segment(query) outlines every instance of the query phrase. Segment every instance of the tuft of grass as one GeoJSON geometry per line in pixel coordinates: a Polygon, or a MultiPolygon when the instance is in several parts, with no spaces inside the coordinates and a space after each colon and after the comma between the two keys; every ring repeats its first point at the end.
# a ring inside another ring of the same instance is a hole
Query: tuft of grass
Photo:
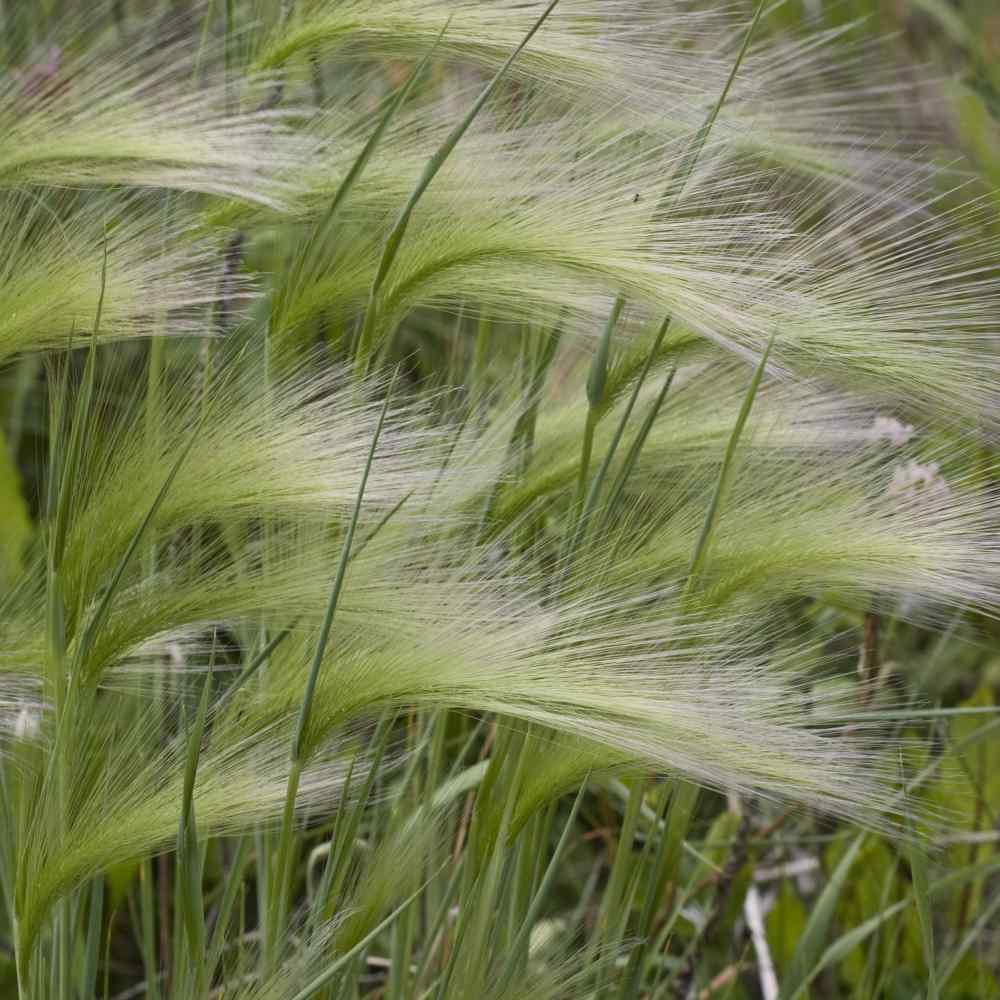
{"type": "Polygon", "coordinates": [[[997,275],[991,22],[969,0],[849,23],[828,5],[522,0],[229,0],[199,4],[0,3],[0,750],[0,994],[27,1000],[282,998],[286,1000],[541,1000],[1000,996],[996,955],[998,771],[997,275]],[[910,43],[963,81],[917,70],[910,43]]]}

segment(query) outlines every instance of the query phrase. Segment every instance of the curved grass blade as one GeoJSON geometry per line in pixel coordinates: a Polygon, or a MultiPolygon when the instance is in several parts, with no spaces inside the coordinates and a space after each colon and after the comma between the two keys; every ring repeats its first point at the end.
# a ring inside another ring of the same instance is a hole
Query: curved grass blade
{"type": "Polygon", "coordinates": [[[549,16],[559,0],[551,0],[522,40],[482,91],[465,116],[446,138],[440,147],[428,161],[414,189],[386,239],[369,294],[369,301],[359,339],[356,360],[356,371],[359,376],[367,370],[372,347],[371,341],[376,317],[376,297],[395,259],[416,205],[459,141],[467,130],[513,62],[549,16]]]}
{"type": "Polygon", "coordinates": [[[431,48],[419,62],[403,85],[394,96],[338,187],[324,216],[313,228],[302,250],[296,255],[287,280],[281,284],[275,297],[275,315],[280,314],[301,284],[307,263],[317,252],[344,202],[374,154],[393,119],[410,94],[416,81],[420,78],[449,26],[447,22],[431,48]]]}

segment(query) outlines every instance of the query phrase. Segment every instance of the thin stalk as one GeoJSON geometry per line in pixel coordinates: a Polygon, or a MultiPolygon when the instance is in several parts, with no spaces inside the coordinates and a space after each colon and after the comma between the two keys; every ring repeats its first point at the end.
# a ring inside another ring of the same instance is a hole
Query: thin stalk
{"type": "Polygon", "coordinates": [[[417,899],[425,889],[421,886],[345,954],[335,960],[318,976],[313,979],[306,987],[295,994],[292,1000],[310,1000],[339,974],[340,970],[359,954],[388,927],[417,899]]]}
{"type": "Polygon", "coordinates": [[[274,652],[292,632],[299,619],[295,619],[293,622],[275,634],[249,664],[229,686],[216,703],[215,710],[217,715],[221,708],[230,701],[243,686],[248,681],[267,663],[274,652]]]}
{"type": "Polygon", "coordinates": [[[587,528],[605,480],[620,443],[647,374],[667,328],[669,319],[662,326],[642,372],[637,379],[605,455],[587,490],[586,496],[565,554],[566,565],[563,572],[568,570],[576,550],[585,539],[587,528]]]}
{"type": "Polygon", "coordinates": [[[387,413],[398,370],[397,368],[389,385],[372,439],[358,491],[352,516],[349,522],[325,617],[321,628],[296,727],[292,750],[293,759],[301,758],[310,716],[315,689],[329,637],[335,612],[343,584],[368,480],[387,413]]]}
{"type": "MultiPolygon", "coordinates": [[[[627,802],[608,883],[603,895],[597,926],[589,947],[589,955],[591,964],[602,947],[607,948],[613,944],[614,932],[628,914],[626,885],[634,867],[633,844],[644,800],[645,784],[641,782],[631,789],[627,802]]],[[[604,979],[607,967],[602,963],[598,968],[597,987],[598,996],[602,994],[605,986],[604,979]]]]}
{"type": "Polygon", "coordinates": [[[187,947],[187,955],[194,995],[201,996],[206,986],[205,921],[202,887],[202,863],[197,834],[194,793],[212,685],[215,655],[215,635],[208,672],[205,678],[199,707],[188,737],[180,820],[177,839],[177,868],[180,891],[180,908],[187,947]]]}
{"type": "Polygon", "coordinates": [[[760,385],[774,341],[773,334],[754,373],[728,441],[716,485],[703,522],[702,528],[688,567],[684,592],[685,596],[690,593],[703,566],[710,540],[716,526],[719,514],[732,471],[733,463],[741,436],[760,385]]]}
{"type": "Polygon", "coordinates": [[[673,199],[681,194],[699,158],[722,107],[727,99],[735,78],[747,52],[752,38],[757,28],[765,8],[766,0],[758,0],[758,4],[739,51],[724,86],[711,110],[692,141],[679,165],[676,177],[664,192],[659,207],[662,212],[673,199]]]}
{"type": "Polygon", "coordinates": [[[581,453],[575,497],[575,506],[579,509],[584,499],[589,471],[595,433],[603,408],[612,334],[625,306],[624,294],[618,293],[604,327],[592,360],[586,385],[588,408],[581,445],[581,453]]]}
{"type": "MultiPolygon", "coordinates": [[[[88,437],[96,376],[96,346],[100,330],[106,287],[108,250],[105,239],[95,324],[88,352],[82,388],[78,395],[65,456],[54,451],[50,461],[50,476],[58,478],[55,523],[48,550],[47,599],[49,648],[56,718],[56,737],[50,760],[55,769],[57,814],[60,831],[63,837],[68,826],[68,785],[73,749],[66,746],[72,739],[73,723],[67,697],[67,650],[66,617],[60,569],[78,470],[88,437]]],[[[57,911],[56,942],[57,995],[63,1000],[71,1000],[70,978],[73,898],[71,893],[59,902],[57,911]]],[[[67,404],[65,396],[58,407],[63,412],[67,404]]],[[[56,440],[61,444],[60,433],[56,440]]]]}
{"type": "MultiPolygon", "coordinates": [[[[139,869],[140,912],[142,960],[147,986],[147,996],[153,1000],[159,1000],[160,996],[156,941],[156,911],[154,873],[153,861],[147,859],[142,862],[139,869]]],[[[159,891],[166,892],[166,885],[162,884],[159,891]]]]}
{"type": "Polygon", "coordinates": [[[606,523],[616,508],[626,484],[637,462],[643,447],[659,414],[676,372],[676,367],[672,367],[662,385],[659,393],[647,412],[646,416],[629,449],[618,473],[609,490],[608,499],[605,505],[603,521],[606,523]]]}
{"type": "Polygon", "coordinates": [[[360,540],[355,546],[351,558],[352,560],[357,558],[369,543],[370,544],[386,525],[399,511],[413,495],[416,490],[410,490],[388,511],[382,517],[365,537],[360,540]]]}
{"type": "MultiPolygon", "coordinates": [[[[167,315],[163,313],[160,317],[160,330],[151,339],[149,345],[146,394],[146,443],[151,467],[156,467],[161,456],[163,432],[163,380],[165,363],[167,315]]],[[[170,872],[170,858],[164,853],[155,859],[156,895],[159,901],[160,961],[165,976],[169,976],[171,939],[168,919],[170,872]]],[[[155,726],[152,733],[154,748],[162,741],[167,728],[166,715],[166,700],[170,678],[166,671],[158,670],[153,680],[153,699],[155,726]]],[[[144,960],[147,964],[147,978],[151,1000],[158,1000],[161,992],[159,980],[156,974],[156,950],[144,936],[144,960]]],[[[155,537],[146,545],[144,575],[147,580],[152,580],[158,571],[160,554],[155,537]]],[[[164,199],[164,243],[166,248],[167,236],[173,211],[173,198],[169,192],[164,199]]],[[[156,918],[149,912],[150,934],[155,933],[156,918]]],[[[148,868],[151,881],[154,861],[143,861],[148,868]]]]}
{"type": "Polygon", "coordinates": [[[276,873],[272,892],[268,939],[269,964],[273,964],[276,954],[277,936],[286,919],[290,876],[294,805],[304,764],[308,731],[315,691],[344,580],[369,476],[387,413],[398,369],[389,385],[372,439],[351,518],[348,524],[330,597],[308,677],[292,741],[290,769],[288,776],[276,864],[276,873]]]}
{"type": "Polygon", "coordinates": [[[502,995],[512,982],[516,967],[515,957],[528,941],[532,929],[548,896],[568,845],[570,836],[586,791],[588,779],[585,778],[581,785],[548,866],[539,886],[531,901],[517,936],[510,950],[510,956],[499,978],[500,986],[498,993],[502,995]]]}

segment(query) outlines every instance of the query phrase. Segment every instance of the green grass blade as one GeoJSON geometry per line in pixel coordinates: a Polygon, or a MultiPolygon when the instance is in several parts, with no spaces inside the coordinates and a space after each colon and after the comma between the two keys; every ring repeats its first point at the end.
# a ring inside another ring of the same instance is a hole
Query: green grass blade
{"type": "Polygon", "coordinates": [[[108,585],[105,589],[97,608],[86,627],[76,654],[77,665],[84,665],[92,645],[106,618],[112,602],[126,570],[130,564],[149,526],[165,499],[179,471],[197,439],[205,417],[203,413],[190,437],[174,462],[156,497],[133,534],[125,551],[118,563],[108,585]]]}
{"type": "Polygon", "coordinates": [[[188,736],[180,819],[177,842],[177,864],[180,911],[187,948],[187,957],[196,995],[200,995],[206,985],[205,938],[205,912],[202,887],[202,864],[194,805],[194,792],[212,686],[215,655],[215,637],[208,671],[203,682],[201,699],[188,736]]]}
{"type": "Polygon", "coordinates": [[[855,836],[837,865],[812,909],[801,937],[796,946],[782,985],[780,1000],[794,1000],[806,986],[823,956],[825,942],[828,940],[836,906],[847,884],[848,876],[865,842],[867,835],[862,833],[855,836]]]}
{"type": "Polygon", "coordinates": [[[359,375],[367,371],[376,314],[376,297],[396,257],[416,205],[459,141],[468,129],[516,58],[543,24],[559,1],[551,0],[548,5],[501,67],[481,92],[462,120],[455,127],[425,165],[418,181],[386,239],[370,291],[368,305],[358,344],[356,368],[359,375]]]}
{"type": "Polygon", "coordinates": [[[398,369],[390,382],[372,439],[356,498],[354,509],[346,531],[340,558],[325,615],[321,628],[301,705],[292,746],[292,760],[301,759],[317,682],[328,642],[335,613],[343,585],[369,476],[388,410],[398,369]]]}
{"type": "Polygon", "coordinates": [[[309,237],[301,251],[297,254],[287,279],[279,286],[275,299],[274,316],[280,314],[300,285],[307,262],[314,257],[335,220],[340,209],[376,151],[391,123],[411,92],[416,81],[420,78],[448,27],[447,22],[434,44],[413,70],[404,84],[395,94],[339,185],[322,219],[313,227],[309,237]]]}
{"type": "Polygon", "coordinates": [[[499,977],[500,989],[501,994],[509,987],[517,970],[517,958],[526,944],[532,929],[551,890],[567,848],[574,825],[587,788],[586,779],[581,785],[541,882],[531,901],[508,955],[504,968],[499,977]]]}
{"type": "Polygon", "coordinates": [[[787,992],[787,980],[780,995],[783,1000],[787,996],[788,1000],[799,1000],[804,994],[815,977],[831,965],[845,958],[857,947],[886,922],[903,911],[910,903],[909,898],[895,903],[853,928],[835,940],[822,954],[803,982],[798,985],[794,993],[787,992]]]}
{"type": "MultiPolygon", "coordinates": [[[[650,835],[662,826],[655,853],[655,859],[650,880],[645,893],[637,927],[639,940],[629,956],[625,974],[622,978],[621,1000],[630,1000],[637,996],[642,979],[644,960],[648,949],[653,928],[653,919],[660,902],[658,890],[665,880],[668,857],[667,817],[669,809],[675,800],[675,795],[668,796],[664,795],[664,804],[661,813],[662,819],[657,817],[650,835]]],[[[681,786],[674,786],[678,792],[681,786]]]]}
{"type": "Polygon", "coordinates": [[[315,691],[344,581],[369,476],[388,410],[397,373],[393,373],[372,439],[356,497],[354,508],[345,535],[333,585],[308,676],[293,736],[291,751],[291,765],[288,779],[277,854],[268,923],[269,965],[276,960],[277,935],[282,932],[287,910],[293,835],[294,808],[305,755],[307,734],[315,691]]]}
{"type": "MultiPolygon", "coordinates": [[[[585,539],[588,526],[602,488],[621,441],[642,387],[669,324],[669,319],[662,325],[642,371],[636,380],[629,398],[604,457],[588,488],[566,555],[570,562],[577,549],[585,539]]],[[[590,384],[588,380],[588,399],[590,384]]]]}
{"type": "Polygon", "coordinates": [[[593,442],[603,403],[612,335],[625,304],[625,297],[619,293],[614,302],[610,313],[606,321],[589,370],[586,385],[588,408],[581,445],[581,452],[576,491],[576,505],[582,504],[585,494],[587,479],[589,474],[593,442]]]}
{"type": "Polygon", "coordinates": [[[350,559],[354,559],[372,542],[388,523],[401,509],[414,494],[415,490],[410,490],[399,499],[380,519],[367,535],[355,545],[350,559]]]}
{"type": "Polygon", "coordinates": [[[107,279],[108,249],[105,239],[100,281],[100,288],[94,327],[90,343],[83,379],[83,384],[78,396],[65,458],[65,464],[59,471],[59,493],[56,511],[52,553],[53,565],[57,567],[61,561],[69,523],[72,492],[76,488],[80,462],[87,443],[96,376],[96,351],[103,313],[107,279]]]}
{"type": "Polygon", "coordinates": [[[728,97],[730,90],[745,56],[765,8],[766,0],[758,0],[758,4],[739,51],[722,90],[716,102],[696,134],[678,169],[676,179],[664,195],[660,208],[664,209],[670,201],[681,194],[703,150],[709,135],[724,104],[728,97]]]}
{"type": "Polygon", "coordinates": [[[935,957],[933,919],[931,914],[927,856],[924,847],[920,842],[914,825],[911,821],[907,847],[913,884],[913,890],[920,927],[927,981],[927,1000],[938,1000],[939,992],[937,977],[937,965],[935,957]]]}
{"type": "Polygon", "coordinates": [[[306,987],[295,994],[291,1000],[312,1000],[318,993],[322,989],[334,979],[344,967],[367,948],[381,933],[392,925],[395,921],[424,891],[425,887],[421,886],[347,952],[337,958],[318,976],[313,979],[306,987]]]}
{"type": "Polygon", "coordinates": [[[956,971],[963,958],[981,936],[989,933],[989,928],[995,925],[997,915],[1000,910],[1000,893],[992,899],[985,903],[975,921],[962,938],[957,947],[951,953],[941,967],[940,972],[935,981],[935,988],[940,990],[944,988],[956,971]]]}
{"type": "Polygon", "coordinates": [[[251,837],[244,835],[238,839],[236,850],[226,873],[222,895],[215,916],[215,922],[207,950],[206,975],[211,976],[220,963],[226,943],[226,935],[229,922],[243,882],[244,870],[250,853],[251,837]]]}
{"type": "Polygon", "coordinates": [[[696,581],[705,559],[712,534],[716,524],[728,483],[739,442],[761,382],[774,341],[772,336],[754,373],[728,441],[716,485],[688,568],[685,589],[688,593],[696,581]]]}
{"type": "Polygon", "coordinates": [[[604,402],[607,373],[612,337],[625,305],[625,297],[620,292],[616,297],[596,348],[588,374],[586,385],[586,395],[590,409],[599,410],[604,402]]]}
{"type": "Polygon", "coordinates": [[[293,622],[275,634],[249,664],[229,686],[221,697],[217,701],[215,709],[216,715],[235,695],[268,661],[276,650],[293,631],[298,621],[296,618],[293,622]]]}
{"type": "Polygon", "coordinates": [[[105,887],[103,878],[99,877],[94,879],[91,885],[90,898],[88,909],[88,922],[84,948],[85,961],[81,984],[83,997],[95,996],[103,921],[105,887]]]}

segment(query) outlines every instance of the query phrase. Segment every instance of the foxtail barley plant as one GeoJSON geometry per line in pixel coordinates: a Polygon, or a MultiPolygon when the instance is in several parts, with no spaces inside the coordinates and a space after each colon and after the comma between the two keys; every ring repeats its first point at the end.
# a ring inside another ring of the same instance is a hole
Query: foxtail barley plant
{"type": "MultiPolygon", "coordinates": [[[[1000,568],[996,448],[1000,394],[997,187],[947,101],[953,80],[879,36],[879,23],[845,20],[826,5],[624,0],[101,0],[0,1],[0,506],[0,993],[21,1000],[115,998],[490,1000],[585,998],[997,996],[999,756],[993,717],[1000,568]]],[[[994,85],[971,3],[941,16],[982,92],[994,85]]]]}

